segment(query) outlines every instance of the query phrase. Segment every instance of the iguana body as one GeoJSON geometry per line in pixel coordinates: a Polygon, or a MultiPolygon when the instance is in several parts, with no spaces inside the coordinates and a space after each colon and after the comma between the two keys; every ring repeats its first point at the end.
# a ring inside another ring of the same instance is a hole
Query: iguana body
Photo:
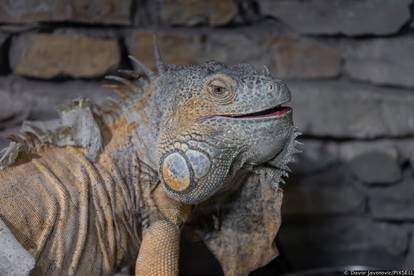
{"type": "Polygon", "coordinates": [[[178,275],[178,266],[180,229],[190,216],[194,229],[204,240],[222,264],[226,275],[243,274],[268,262],[276,253],[272,243],[280,223],[281,193],[277,187],[293,149],[294,134],[290,110],[278,107],[289,99],[289,92],[284,84],[245,65],[228,67],[222,64],[209,62],[204,64],[181,67],[163,65],[156,50],[158,75],[138,62],[146,81],[139,79],[139,74],[129,73],[138,79],[133,82],[121,80],[134,93],[125,97],[108,116],[104,110],[78,101],[63,116],[59,126],[48,129],[33,125],[23,138],[17,138],[0,161],[0,165],[6,167],[0,174],[0,217],[21,244],[35,258],[36,264],[31,275],[108,275],[136,260],[135,275],[178,275]],[[263,239],[263,245],[256,256],[244,256],[248,247],[239,250],[240,256],[249,258],[241,267],[236,266],[242,261],[237,255],[229,259],[228,252],[252,238],[263,239]],[[226,216],[219,217],[222,226],[207,230],[196,221],[205,214],[215,217],[211,210],[217,210],[227,205],[226,216]],[[228,244],[221,242],[222,237],[229,240],[228,244]],[[268,112],[254,113],[270,108],[268,112]],[[240,221],[240,214],[247,221],[240,221]]]}

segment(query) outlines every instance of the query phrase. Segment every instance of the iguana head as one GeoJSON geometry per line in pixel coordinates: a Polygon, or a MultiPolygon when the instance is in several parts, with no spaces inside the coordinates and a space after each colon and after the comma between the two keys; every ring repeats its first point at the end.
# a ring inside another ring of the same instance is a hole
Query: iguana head
{"type": "Polygon", "coordinates": [[[160,60],[158,51],[156,51],[157,64],[159,73],[155,74],[144,68],[151,80],[150,84],[155,101],[153,105],[162,107],[159,120],[158,155],[159,174],[166,193],[174,199],[187,204],[197,204],[209,198],[218,191],[231,186],[243,168],[256,166],[280,158],[291,140],[293,129],[291,108],[282,106],[290,100],[290,93],[285,83],[272,77],[266,69],[264,73],[259,72],[252,66],[246,64],[229,66],[216,62],[208,62],[196,65],[183,66],[165,65],[160,60]]]}

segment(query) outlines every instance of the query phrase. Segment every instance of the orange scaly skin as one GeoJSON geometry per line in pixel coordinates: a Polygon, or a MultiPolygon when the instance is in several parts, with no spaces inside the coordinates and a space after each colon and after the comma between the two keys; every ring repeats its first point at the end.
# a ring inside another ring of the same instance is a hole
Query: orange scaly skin
{"type": "Polygon", "coordinates": [[[178,275],[179,267],[178,269],[179,250],[180,228],[186,220],[191,211],[191,207],[172,200],[166,197],[164,193],[160,193],[156,199],[159,205],[163,206],[160,210],[164,218],[153,223],[144,234],[144,238],[143,239],[136,264],[136,275],[144,275],[153,276],[162,275],[171,276],[178,275]]]}
{"type": "Polygon", "coordinates": [[[127,73],[131,79],[109,76],[124,85],[114,87],[123,99],[114,105],[96,106],[83,99],[75,101],[61,111],[61,119],[58,125],[27,124],[23,134],[14,138],[8,149],[0,153],[0,218],[18,241],[34,258],[36,263],[30,275],[110,275],[127,265],[133,266],[135,275],[152,276],[177,276],[181,227],[185,224],[203,240],[221,264],[225,275],[244,275],[268,262],[278,254],[273,242],[280,224],[280,208],[282,192],[278,184],[287,173],[287,164],[295,150],[296,133],[292,123],[291,109],[280,106],[290,99],[289,89],[282,81],[274,79],[268,72],[260,73],[249,65],[228,66],[215,62],[186,66],[163,65],[156,46],[157,74],[133,58],[140,70],[127,73]]]}
{"type": "MultiPolygon", "coordinates": [[[[102,133],[105,146],[94,163],[85,158],[85,149],[68,146],[62,148],[51,145],[44,145],[35,155],[22,152],[16,161],[17,166],[11,166],[0,171],[0,217],[12,231],[16,238],[35,259],[36,265],[30,275],[110,275],[124,266],[133,263],[140,251],[136,267],[137,275],[178,275],[178,256],[180,228],[189,214],[189,207],[166,197],[159,184],[159,179],[155,171],[139,159],[139,155],[148,152],[135,152],[121,159],[115,156],[120,148],[132,149],[130,139],[136,123],[129,123],[121,117],[103,127],[102,133]]],[[[146,95],[130,109],[140,113],[145,105],[146,95]]]]}

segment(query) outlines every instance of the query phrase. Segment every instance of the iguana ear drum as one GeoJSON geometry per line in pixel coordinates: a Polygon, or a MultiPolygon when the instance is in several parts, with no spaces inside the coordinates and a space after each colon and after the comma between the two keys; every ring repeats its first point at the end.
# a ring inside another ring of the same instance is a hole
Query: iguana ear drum
{"type": "Polygon", "coordinates": [[[184,191],[190,186],[192,177],[192,173],[188,165],[187,161],[180,153],[174,152],[166,157],[162,162],[161,168],[164,181],[167,186],[171,189],[175,191],[184,191]]]}
{"type": "Polygon", "coordinates": [[[184,152],[178,151],[168,154],[162,159],[161,166],[161,172],[165,183],[168,188],[176,192],[183,192],[189,188],[193,182],[199,179],[207,174],[211,167],[211,163],[207,155],[201,152],[196,150],[189,149],[184,152]]]}

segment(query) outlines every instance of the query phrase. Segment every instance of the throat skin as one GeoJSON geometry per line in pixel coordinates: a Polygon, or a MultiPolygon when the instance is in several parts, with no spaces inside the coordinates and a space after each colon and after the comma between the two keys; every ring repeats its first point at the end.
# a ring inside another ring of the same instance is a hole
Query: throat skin
{"type": "Polygon", "coordinates": [[[139,160],[156,172],[158,167],[158,149],[157,145],[159,138],[159,129],[162,113],[154,97],[151,97],[151,90],[149,89],[144,94],[130,102],[128,106],[120,107],[121,111],[115,120],[108,122],[104,122],[107,126],[106,131],[103,136],[105,145],[103,152],[116,162],[132,158],[132,156],[138,156],[139,160]]]}
{"type": "Polygon", "coordinates": [[[191,212],[192,206],[175,201],[167,196],[161,186],[157,170],[159,165],[158,146],[161,120],[163,113],[160,109],[160,105],[155,97],[151,97],[151,91],[147,91],[144,95],[128,106],[124,107],[120,116],[108,124],[104,137],[105,147],[97,162],[102,163],[105,157],[109,158],[118,168],[128,186],[132,188],[138,196],[133,199],[141,216],[142,238],[135,264],[135,275],[142,275],[146,276],[155,275],[178,275],[178,265],[180,236],[181,228],[188,218],[191,212]],[[133,161],[138,161],[140,169],[145,167],[151,175],[148,183],[148,174],[137,173],[138,179],[132,175],[137,168],[133,161]]]}

